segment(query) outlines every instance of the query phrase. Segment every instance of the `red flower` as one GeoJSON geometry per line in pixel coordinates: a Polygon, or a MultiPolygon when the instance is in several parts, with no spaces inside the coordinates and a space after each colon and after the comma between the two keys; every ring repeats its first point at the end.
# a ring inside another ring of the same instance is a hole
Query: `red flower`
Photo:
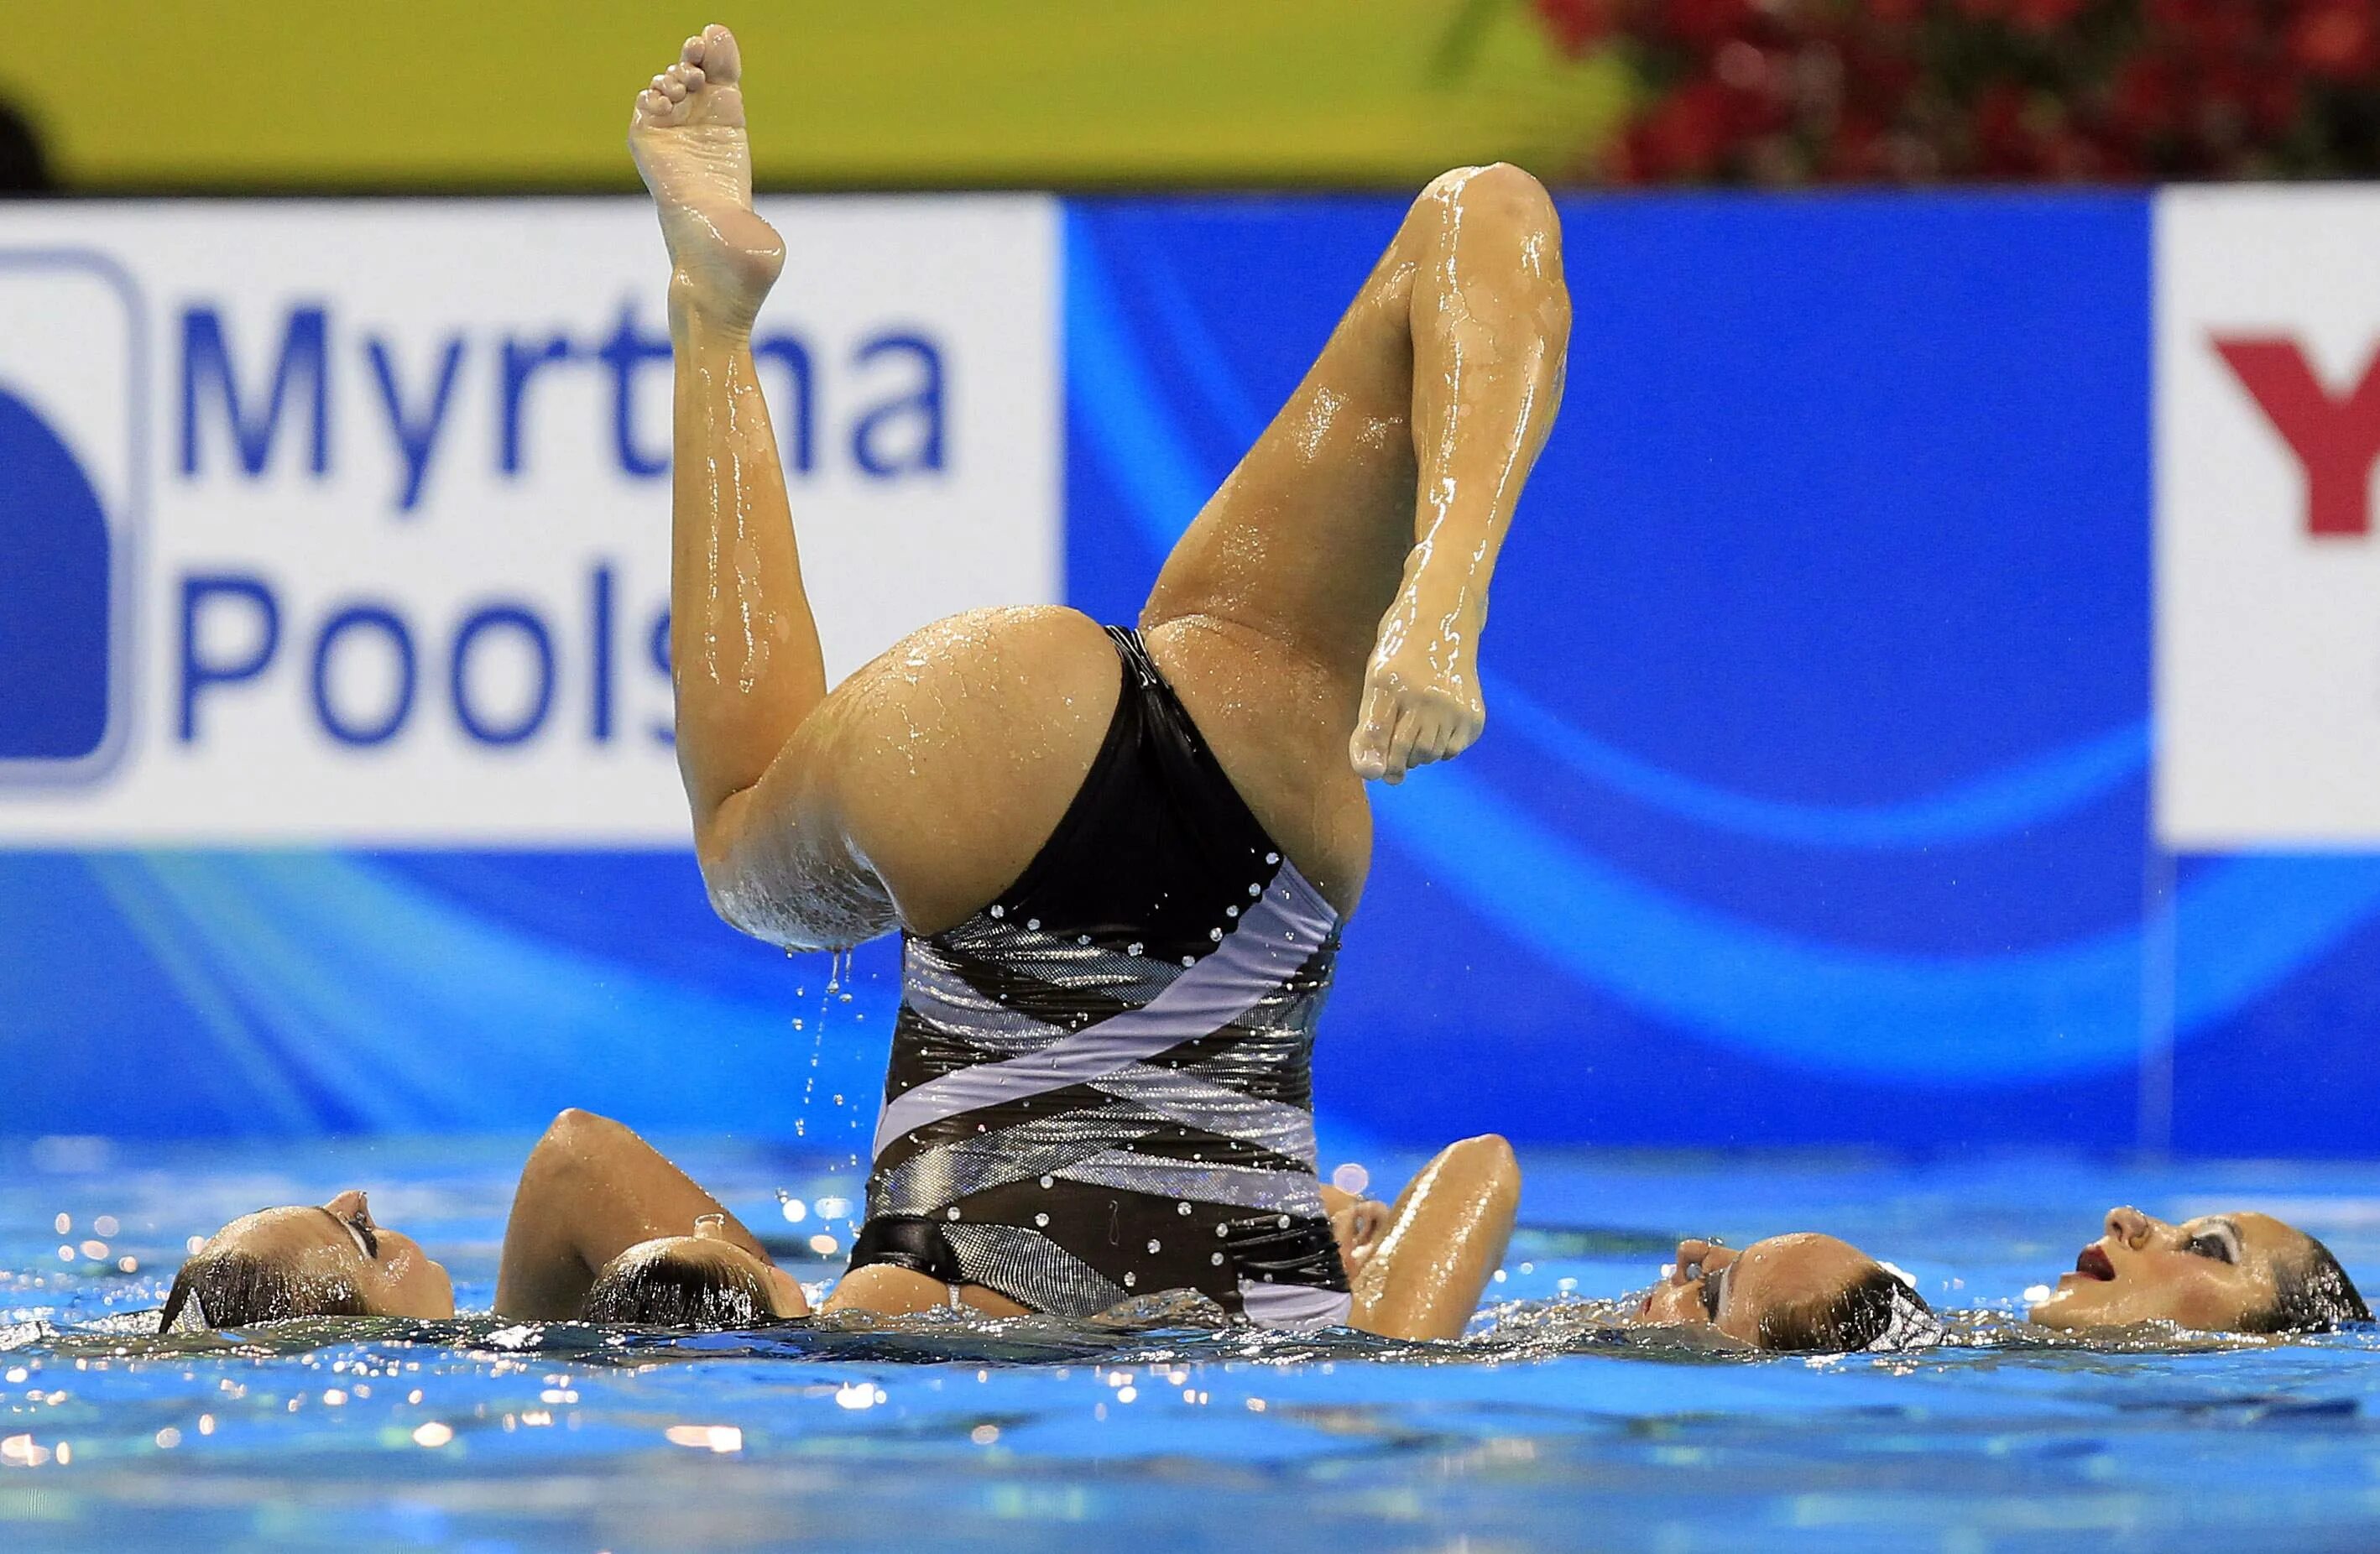
{"type": "Polygon", "coordinates": [[[2050,34],[2069,25],[2082,9],[2086,0],[2013,0],[2007,8],[2012,21],[2019,29],[2039,35],[2050,34]]]}
{"type": "Polygon", "coordinates": [[[1560,48],[1566,54],[1576,56],[1609,37],[1617,23],[1615,0],[1536,0],[1538,11],[1560,48]]]}
{"type": "Polygon", "coordinates": [[[2154,42],[2161,41],[2203,62],[2237,57],[2252,52],[2267,30],[2261,6],[2245,0],[2145,0],[2143,10],[2154,42]]]}
{"type": "Polygon", "coordinates": [[[1730,39],[1741,36],[1755,24],[1757,18],[1752,0],[1670,0],[1654,7],[1656,14],[1665,20],[1667,32],[1681,42],[1698,51],[1709,51],[1730,39]]]}
{"type": "Polygon", "coordinates": [[[1715,173],[1727,140],[1730,113],[1730,93],[1720,84],[1707,79],[1690,82],[1659,103],[1630,131],[1628,161],[1642,178],[1687,180],[1706,177],[1715,173]]]}
{"type": "Polygon", "coordinates": [[[2337,80],[2350,80],[2369,75],[2374,67],[2375,43],[2374,20],[2367,5],[2343,0],[2329,0],[2304,9],[2288,31],[2289,55],[2313,76],[2337,80]]]}
{"type": "Polygon", "coordinates": [[[1868,17],[1882,27],[1905,28],[1919,22],[1924,14],[1928,0],[1864,0],[1864,8],[1868,17]]]}
{"type": "Polygon", "coordinates": [[[2175,133],[2180,126],[2185,84],[2180,67],[2169,55],[2142,54],[2125,61],[2119,67],[2110,94],[2110,109],[2117,127],[2131,136],[2143,139],[2162,138],[2175,133]]]}

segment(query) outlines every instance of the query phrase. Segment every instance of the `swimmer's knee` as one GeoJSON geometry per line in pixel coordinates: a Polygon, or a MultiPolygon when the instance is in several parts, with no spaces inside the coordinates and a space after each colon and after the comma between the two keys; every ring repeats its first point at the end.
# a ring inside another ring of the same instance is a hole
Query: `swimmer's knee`
{"type": "Polygon", "coordinates": [[[624,1124],[600,1114],[574,1107],[565,1108],[556,1114],[546,1129],[542,1140],[565,1145],[624,1130],[624,1124]]]}
{"type": "Polygon", "coordinates": [[[1488,1134],[1461,1140],[1448,1147],[1443,1157],[1449,1166],[1457,1167],[1489,1191],[1500,1194],[1508,1192],[1517,1199],[1522,1175],[1515,1152],[1503,1135],[1488,1134]]]}
{"type": "Polygon", "coordinates": [[[1416,209],[1439,205],[1452,205],[1468,217],[1482,217],[1559,237],[1559,221],[1550,194],[1536,177],[1512,164],[1500,162],[1483,165],[1454,168],[1439,176],[1426,187],[1416,202],[1416,209]]]}
{"type": "Polygon", "coordinates": [[[603,1162],[617,1158],[619,1140],[635,1136],[624,1124],[604,1116],[576,1108],[567,1108],[557,1113],[534,1147],[524,1168],[524,1182],[534,1176],[540,1180],[578,1180],[606,1176],[603,1162]]]}

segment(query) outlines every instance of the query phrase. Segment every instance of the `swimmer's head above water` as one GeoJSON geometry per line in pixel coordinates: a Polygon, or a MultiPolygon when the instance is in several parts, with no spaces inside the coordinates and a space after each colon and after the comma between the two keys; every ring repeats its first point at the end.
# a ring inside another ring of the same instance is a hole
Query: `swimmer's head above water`
{"type": "Polygon", "coordinates": [[[1823,1234],[1799,1233],[1765,1238],[1737,1251],[1701,1238],[1682,1241],[1661,1283],[1647,1294],[1628,1319],[1635,1325],[1709,1329],[1758,1350],[1783,1352],[1852,1352],[1867,1349],[1893,1337],[1897,1329],[1931,1326],[1930,1308],[1902,1278],[1847,1243],[1823,1234]]]}
{"type": "Polygon", "coordinates": [[[2031,1321],[2055,1329],[2084,1330],[2160,1321],[2195,1330],[2265,1333],[2321,1330],[2372,1317],[2363,1300],[2333,1255],[2320,1241],[2270,1216],[2248,1212],[2200,1217],[2174,1225],[2123,1206],[2107,1213],[2102,1238],[2085,1247],[2048,1297],[2030,1307],[2031,1321]]]}
{"type": "Polygon", "coordinates": [[[229,1222],[188,1258],[176,1275],[162,1316],[161,1330],[187,1321],[215,1329],[291,1318],[338,1316],[391,1316],[440,1318],[455,1315],[453,1286],[445,1270],[407,1236],[375,1223],[361,1191],[348,1190],[320,1205],[267,1208],[229,1222]]]}
{"type": "Polygon", "coordinates": [[[718,1330],[749,1328],[776,1318],[808,1314],[798,1285],[789,1275],[726,1237],[722,1215],[699,1216],[692,1235],[654,1238],[629,1246],[600,1269],[581,1306],[581,1318],[589,1322],[718,1330]]]}

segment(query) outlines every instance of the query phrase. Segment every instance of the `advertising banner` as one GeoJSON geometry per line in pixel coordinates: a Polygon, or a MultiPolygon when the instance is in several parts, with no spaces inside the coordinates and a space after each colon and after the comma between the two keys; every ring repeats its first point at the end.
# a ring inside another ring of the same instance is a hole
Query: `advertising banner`
{"type": "MultiPolygon", "coordinates": [[[[687,827],[671,749],[667,642],[671,369],[664,314],[666,262],[648,205],[637,200],[126,205],[14,211],[0,237],[0,844],[641,845],[683,843],[687,827]]],[[[790,241],[787,270],[755,334],[831,674],[840,676],[919,624],[976,605],[1053,601],[1061,592],[1055,205],[1037,197],[764,201],[790,241]]]]}
{"type": "Polygon", "coordinates": [[[2220,188],[2169,191],[2159,198],[2156,219],[2156,815],[2160,840],[2176,851],[2260,847],[2368,849],[2380,844],[2380,538],[2374,535],[2372,480],[2380,448],[2380,289],[2373,280],[2380,245],[2380,190],[2220,188]]]}
{"type": "MultiPolygon", "coordinates": [[[[1319,1035],[1314,1096],[1327,1148],[1500,1132],[1523,1144],[2141,1147],[2230,1156],[2372,1153],[2380,1068],[2364,1061],[2380,957],[2380,579],[2370,508],[2380,385],[2379,190],[1562,200],[1575,322],[1565,407],[1511,528],[1482,662],[1488,727],[1463,758],[1373,793],[1376,853],[1319,1035]]],[[[686,843],[662,646],[670,532],[664,262],[648,210],[630,200],[61,205],[0,214],[0,1136],[521,1133],[576,1105],[664,1132],[746,1131],[857,1161],[873,1123],[901,973],[898,940],[791,959],[718,921],[686,843]]],[[[831,674],[955,609],[1050,599],[1129,623],[1178,536],[1294,388],[1405,213],[1403,200],[919,198],[767,201],[792,254],[757,341],[831,674]]]]}

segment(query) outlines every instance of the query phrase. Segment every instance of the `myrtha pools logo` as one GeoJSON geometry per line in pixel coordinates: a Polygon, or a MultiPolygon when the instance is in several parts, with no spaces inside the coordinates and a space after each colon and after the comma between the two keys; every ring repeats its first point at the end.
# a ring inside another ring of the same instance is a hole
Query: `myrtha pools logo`
{"type": "Polygon", "coordinates": [[[103,775],[120,750],[126,732],[130,518],[136,508],[141,390],[139,299],[127,276],[109,261],[87,251],[0,251],[0,782],[79,782],[103,775]]]}

